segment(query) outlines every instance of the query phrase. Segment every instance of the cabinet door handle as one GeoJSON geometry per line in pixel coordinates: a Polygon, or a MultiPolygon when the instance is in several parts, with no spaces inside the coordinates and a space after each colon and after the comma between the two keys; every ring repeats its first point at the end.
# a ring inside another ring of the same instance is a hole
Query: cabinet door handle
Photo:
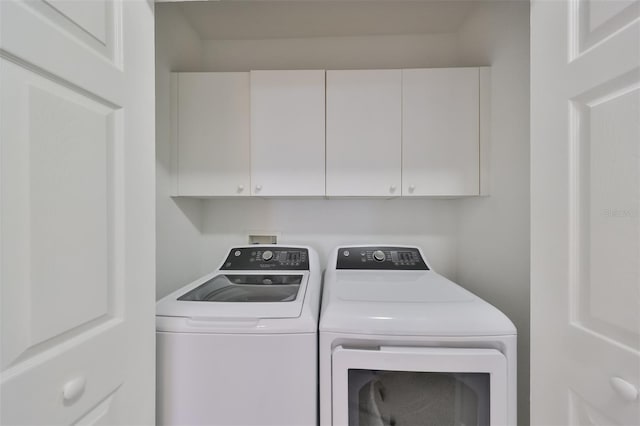
{"type": "Polygon", "coordinates": [[[255,189],[257,193],[258,192],[262,190],[262,185],[256,185],[255,189]]]}
{"type": "Polygon", "coordinates": [[[397,187],[395,186],[397,185],[391,185],[389,189],[391,193],[394,193],[395,192],[397,187]]]}
{"type": "Polygon", "coordinates": [[[237,186],[237,191],[239,192],[243,192],[245,187],[243,186],[245,185],[241,184],[237,186]]]}
{"type": "Polygon", "coordinates": [[[610,377],[610,383],[612,387],[619,396],[623,399],[630,402],[637,400],[638,396],[638,388],[631,383],[619,377],[610,377]]]}
{"type": "Polygon", "coordinates": [[[413,193],[415,190],[415,185],[409,185],[408,189],[410,193],[413,193]]]}

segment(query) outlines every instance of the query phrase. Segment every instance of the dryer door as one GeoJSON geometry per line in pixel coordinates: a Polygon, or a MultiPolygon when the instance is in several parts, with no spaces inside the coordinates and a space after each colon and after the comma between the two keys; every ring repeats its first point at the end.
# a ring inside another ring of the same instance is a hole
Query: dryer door
{"type": "Polygon", "coordinates": [[[381,347],[377,350],[349,349],[339,346],[334,349],[332,360],[332,411],[334,425],[365,426],[443,425],[490,426],[507,424],[507,365],[505,355],[494,349],[427,348],[407,347],[381,347]]]}

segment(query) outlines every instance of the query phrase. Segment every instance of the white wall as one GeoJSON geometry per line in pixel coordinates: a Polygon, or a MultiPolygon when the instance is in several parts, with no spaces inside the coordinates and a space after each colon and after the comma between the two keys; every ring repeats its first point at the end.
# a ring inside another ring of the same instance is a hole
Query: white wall
{"type": "Polygon", "coordinates": [[[522,1],[494,1],[481,4],[460,31],[460,65],[491,64],[492,105],[490,167],[490,197],[460,200],[458,207],[458,252],[456,273],[459,283],[496,306],[512,319],[518,330],[518,370],[519,392],[518,411],[519,425],[529,425],[529,120],[529,3],[522,1]]]}
{"type": "Polygon", "coordinates": [[[202,213],[202,201],[186,199],[175,200],[170,198],[170,168],[171,160],[170,137],[170,71],[179,71],[198,70],[201,66],[201,41],[182,15],[179,8],[168,8],[160,4],[156,8],[156,139],[157,181],[156,189],[157,251],[157,297],[161,297],[180,285],[198,277],[201,271],[200,266],[202,213]]]}
{"type": "Polygon", "coordinates": [[[410,199],[370,200],[345,199],[323,200],[245,199],[241,200],[212,200],[206,202],[204,232],[203,270],[211,270],[218,266],[226,251],[230,246],[247,243],[247,236],[250,231],[271,231],[280,233],[279,242],[284,243],[310,245],[318,250],[323,265],[331,249],[344,243],[399,243],[421,245],[435,270],[455,280],[456,238],[456,214],[451,201],[410,199]]]}
{"type": "Polygon", "coordinates": [[[456,34],[443,33],[430,35],[367,36],[357,37],[334,37],[254,40],[208,40],[203,42],[203,66],[205,71],[247,71],[253,69],[331,69],[438,67],[454,66],[456,59],[456,34]]]}

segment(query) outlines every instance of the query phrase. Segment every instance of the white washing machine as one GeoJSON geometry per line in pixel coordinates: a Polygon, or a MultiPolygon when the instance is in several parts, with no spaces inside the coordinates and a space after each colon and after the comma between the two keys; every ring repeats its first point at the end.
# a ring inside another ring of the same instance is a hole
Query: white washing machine
{"type": "Polygon", "coordinates": [[[320,359],[320,425],[378,426],[435,425],[516,425],[516,330],[512,322],[496,308],[442,276],[431,270],[420,249],[412,246],[342,246],[332,252],[325,274],[320,329],[319,353],[320,359]]]}
{"type": "Polygon", "coordinates": [[[165,425],[316,425],[318,416],[317,331],[321,285],[321,271],[317,254],[312,248],[300,246],[253,245],[232,248],[220,268],[163,298],[157,303],[157,423],[165,425]]]}

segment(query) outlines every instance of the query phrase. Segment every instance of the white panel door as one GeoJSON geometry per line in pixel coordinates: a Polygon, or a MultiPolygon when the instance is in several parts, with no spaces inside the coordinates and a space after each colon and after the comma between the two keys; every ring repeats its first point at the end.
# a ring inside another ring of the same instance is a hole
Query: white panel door
{"type": "Polygon", "coordinates": [[[0,423],[9,425],[100,424],[152,424],[154,420],[154,272],[154,177],[154,34],[153,4],[145,1],[98,0],[89,2],[4,0],[0,2],[0,173],[1,235],[0,364],[1,372],[0,423]]]}
{"type": "Polygon", "coordinates": [[[259,196],[324,196],[325,185],[325,74],[323,70],[286,70],[282,71],[250,71],[251,107],[251,173],[252,185],[251,194],[259,196]]]}
{"type": "Polygon", "coordinates": [[[344,71],[327,71],[327,156],[326,160],[328,196],[396,196],[401,194],[401,94],[401,81],[402,75],[400,70],[346,70],[344,71]]]}
{"type": "Polygon", "coordinates": [[[479,195],[479,149],[480,145],[479,132],[479,68],[439,68],[437,69],[407,69],[402,71],[402,196],[422,196],[426,195],[449,196],[479,195]]]}
{"type": "Polygon", "coordinates": [[[639,425],[640,419],[640,234],[640,1],[571,0],[567,1],[535,1],[531,9],[531,81],[532,85],[531,120],[532,211],[531,282],[531,421],[536,425],[639,425]]]}
{"type": "Polygon", "coordinates": [[[248,195],[250,191],[250,138],[249,73],[245,72],[176,73],[177,83],[177,183],[177,195],[190,196],[235,196],[248,195]]]}

